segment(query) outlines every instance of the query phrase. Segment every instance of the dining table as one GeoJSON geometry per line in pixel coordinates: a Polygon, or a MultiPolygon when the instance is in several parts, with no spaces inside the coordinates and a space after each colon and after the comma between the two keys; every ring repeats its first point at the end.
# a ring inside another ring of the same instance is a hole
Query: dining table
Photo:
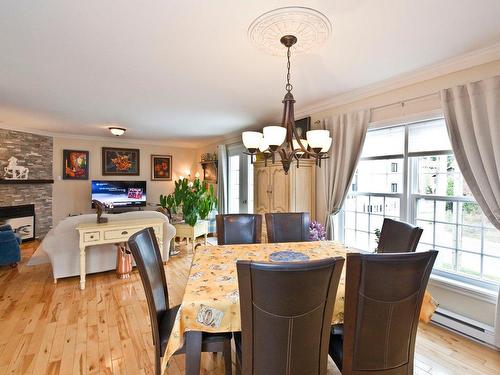
{"type": "MultiPolygon", "coordinates": [[[[267,262],[272,261],[287,261],[287,256],[298,255],[300,260],[315,260],[341,256],[345,258],[348,252],[359,252],[334,241],[310,241],[312,242],[269,243],[234,245],[204,246],[198,247],[193,255],[191,266],[182,302],[178,311],[162,362],[162,368],[166,367],[172,355],[185,344],[186,354],[186,375],[199,374],[201,353],[202,332],[211,332],[216,333],[241,331],[240,309],[238,283],[236,264],[237,260],[247,260],[267,262]]],[[[346,266],[343,268],[336,297],[332,319],[332,324],[343,323],[344,317],[345,275],[346,266]]],[[[427,292],[420,318],[425,321],[429,320],[437,305],[427,292]]]]}

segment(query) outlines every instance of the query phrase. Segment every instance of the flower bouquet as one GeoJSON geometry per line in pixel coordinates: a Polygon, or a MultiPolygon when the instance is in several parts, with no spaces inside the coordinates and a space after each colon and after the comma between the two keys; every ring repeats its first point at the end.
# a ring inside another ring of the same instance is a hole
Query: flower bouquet
{"type": "Polygon", "coordinates": [[[310,241],[315,241],[326,240],[326,231],[324,226],[320,223],[316,221],[312,221],[309,226],[309,237],[310,241]]]}

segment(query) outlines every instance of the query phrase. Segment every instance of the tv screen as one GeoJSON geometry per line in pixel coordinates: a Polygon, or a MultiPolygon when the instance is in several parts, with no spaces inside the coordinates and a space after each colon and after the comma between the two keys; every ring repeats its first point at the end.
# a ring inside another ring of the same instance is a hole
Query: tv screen
{"type": "Polygon", "coordinates": [[[92,198],[101,202],[111,208],[146,206],[146,181],[94,181],[92,183],[92,198]]]}

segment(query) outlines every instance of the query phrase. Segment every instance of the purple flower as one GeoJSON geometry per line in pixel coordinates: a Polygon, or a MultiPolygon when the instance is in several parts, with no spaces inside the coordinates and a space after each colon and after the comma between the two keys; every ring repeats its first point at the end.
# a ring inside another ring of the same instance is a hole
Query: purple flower
{"type": "Polygon", "coordinates": [[[309,226],[309,237],[310,241],[315,241],[326,240],[326,231],[323,225],[320,223],[316,221],[312,221],[309,226]]]}

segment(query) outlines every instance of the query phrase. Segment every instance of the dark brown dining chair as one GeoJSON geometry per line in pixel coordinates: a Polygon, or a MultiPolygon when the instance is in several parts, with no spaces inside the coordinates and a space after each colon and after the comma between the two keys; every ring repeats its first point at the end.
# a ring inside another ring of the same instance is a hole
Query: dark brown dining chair
{"type": "Polygon", "coordinates": [[[268,243],[289,242],[298,242],[309,241],[309,231],[310,217],[309,213],[303,212],[295,213],[291,212],[285,213],[266,213],[265,215],[268,243]]]}
{"type": "Polygon", "coordinates": [[[259,214],[224,214],[216,216],[216,225],[218,245],[239,244],[245,244],[260,243],[261,241],[262,225],[262,216],[259,214]]]}
{"type": "MultiPolygon", "coordinates": [[[[167,284],[161,256],[157,240],[153,228],[148,228],[138,232],[131,236],[128,242],[129,247],[137,265],[144,289],[148,305],[151,323],[154,349],[155,351],[155,375],[161,374],[161,358],[165,352],[178,310],[180,305],[173,307],[169,307],[169,302],[167,284]]],[[[225,371],[226,375],[232,374],[231,355],[231,345],[232,333],[226,333],[214,334],[212,333],[203,333],[202,338],[202,352],[223,352],[225,363],[225,371]]],[[[185,353],[185,347],[183,347],[174,354],[185,353]]]]}
{"type": "Polygon", "coordinates": [[[243,375],[264,374],[327,374],[329,336],[335,298],[344,261],[342,257],[307,262],[273,263],[260,263],[248,261],[237,261],[242,331],[235,334],[238,374],[242,369],[243,375]]]}
{"type": "Polygon", "coordinates": [[[393,220],[388,218],[384,218],[377,250],[377,253],[392,253],[415,252],[421,236],[423,232],[423,229],[412,225],[405,222],[393,220]]]}
{"type": "Polygon", "coordinates": [[[390,254],[347,254],[344,318],[344,325],[332,326],[329,354],[343,375],[413,375],[415,343],[420,311],[424,295],[432,268],[438,251],[427,252],[390,254]]]}

